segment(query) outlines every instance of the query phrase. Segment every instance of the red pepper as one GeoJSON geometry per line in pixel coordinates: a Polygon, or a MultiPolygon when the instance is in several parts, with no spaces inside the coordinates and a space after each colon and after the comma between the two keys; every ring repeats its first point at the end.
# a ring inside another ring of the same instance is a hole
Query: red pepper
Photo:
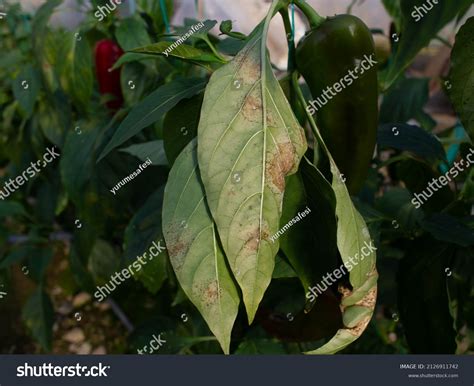
{"type": "Polygon", "coordinates": [[[120,70],[109,71],[115,63],[124,53],[122,49],[112,40],[108,39],[105,39],[98,42],[95,49],[96,72],[99,85],[99,90],[102,95],[107,94],[114,96],[114,99],[108,102],[107,105],[110,110],[115,111],[119,109],[123,104],[123,98],[120,79],[120,70]]]}

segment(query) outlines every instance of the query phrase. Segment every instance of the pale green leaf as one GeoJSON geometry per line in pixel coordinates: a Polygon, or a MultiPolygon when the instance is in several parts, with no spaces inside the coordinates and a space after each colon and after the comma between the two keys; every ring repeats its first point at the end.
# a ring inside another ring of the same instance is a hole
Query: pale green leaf
{"type": "Polygon", "coordinates": [[[295,117],[273,72],[266,50],[266,30],[269,21],[268,17],[263,32],[255,34],[233,61],[222,67],[213,74],[205,93],[198,132],[198,148],[199,162],[211,212],[217,225],[225,253],[234,275],[242,290],[249,321],[253,320],[258,306],[270,282],[279,245],[278,240],[273,241],[269,238],[279,230],[283,194],[285,189],[285,176],[295,173],[307,146],[304,134],[295,117]]]}
{"type": "Polygon", "coordinates": [[[223,253],[219,244],[217,232],[207,206],[204,190],[200,179],[196,151],[196,140],[192,140],[176,160],[171,170],[165,191],[163,207],[163,225],[164,235],[171,263],[181,286],[189,298],[198,309],[212,331],[219,341],[224,352],[229,353],[231,331],[237,315],[240,300],[237,290],[227,266],[223,253]]]}

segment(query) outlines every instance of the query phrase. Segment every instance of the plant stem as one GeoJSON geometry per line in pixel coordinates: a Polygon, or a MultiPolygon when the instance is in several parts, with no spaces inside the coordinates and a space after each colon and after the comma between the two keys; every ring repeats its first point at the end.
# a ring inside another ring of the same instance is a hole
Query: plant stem
{"type": "Polygon", "coordinates": [[[333,162],[332,157],[322,137],[312,116],[308,111],[306,101],[300,87],[298,83],[298,75],[295,71],[292,75],[292,81],[293,87],[301,104],[304,108],[307,117],[314,135],[315,139],[325,152],[330,160],[333,162]]]}
{"type": "MultiPolygon", "coordinates": [[[[287,70],[290,74],[294,71],[295,67],[295,51],[294,36],[292,39],[288,39],[288,66],[287,70]]],[[[287,8],[282,8],[279,12],[282,17],[287,37],[292,34],[292,30],[288,12],[287,8]]]]}
{"type": "Polygon", "coordinates": [[[294,0],[294,4],[301,10],[308,20],[312,30],[313,29],[318,28],[325,20],[325,18],[321,16],[304,0],[294,0]]]}

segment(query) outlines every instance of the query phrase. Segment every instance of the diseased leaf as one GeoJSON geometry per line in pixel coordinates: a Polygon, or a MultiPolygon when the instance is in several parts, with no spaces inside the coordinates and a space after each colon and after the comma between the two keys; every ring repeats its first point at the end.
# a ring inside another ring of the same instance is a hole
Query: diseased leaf
{"type": "Polygon", "coordinates": [[[456,37],[456,41],[451,54],[451,68],[449,77],[453,86],[448,90],[450,98],[456,111],[459,115],[464,126],[471,140],[474,141],[474,41],[472,38],[474,35],[474,17],[470,17],[461,28],[456,37]]]}
{"type": "Polygon", "coordinates": [[[227,266],[218,238],[217,231],[207,206],[204,190],[201,183],[197,160],[196,140],[192,140],[176,160],[170,173],[168,182],[165,189],[163,208],[163,227],[165,240],[172,265],[181,286],[189,298],[198,309],[221,345],[224,352],[229,353],[231,331],[237,315],[240,300],[237,290],[227,266]]]}
{"type": "Polygon", "coordinates": [[[242,290],[249,322],[253,321],[258,306],[270,282],[274,266],[274,259],[279,248],[278,241],[272,242],[269,238],[278,231],[286,176],[296,172],[301,158],[307,148],[305,137],[278,82],[273,73],[266,49],[266,33],[270,17],[261,32],[255,34],[233,61],[214,72],[205,93],[198,131],[198,149],[199,163],[210,209],[217,226],[224,250],[233,273],[242,290]]]}
{"type": "Polygon", "coordinates": [[[349,272],[349,278],[353,289],[345,288],[341,284],[338,291],[342,293],[341,309],[343,314],[344,328],[340,329],[332,339],[321,347],[305,354],[331,354],[341,350],[360,337],[370,321],[375,307],[377,292],[377,280],[378,276],[375,264],[376,255],[374,246],[367,226],[364,220],[353,204],[343,178],[325,144],[318,130],[315,130],[316,138],[324,150],[329,160],[332,177],[332,186],[336,200],[337,234],[337,245],[344,265],[340,269],[344,269],[349,272]],[[361,311],[361,307],[367,309],[361,311]]]}
{"type": "Polygon", "coordinates": [[[177,79],[159,88],[134,107],[118,128],[100,156],[99,161],[106,156],[109,152],[129,139],[151,124],[155,122],[165,113],[177,104],[181,99],[190,97],[204,90],[206,82],[201,79],[190,78],[188,79],[177,79]]]}

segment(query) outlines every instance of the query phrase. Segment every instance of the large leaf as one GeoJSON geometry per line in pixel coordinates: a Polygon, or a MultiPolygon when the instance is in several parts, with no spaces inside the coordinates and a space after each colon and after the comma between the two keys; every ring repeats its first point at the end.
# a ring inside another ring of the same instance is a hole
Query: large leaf
{"type": "Polygon", "coordinates": [[[425,0],[401,0],[401,6],[402,20],[400,29],[403,33],[400,38],[395,55],[384,75],[385,87],[386,89],[410,63],[421,49],[429,44],[430,42],[445,25],[472,4],[472,0],[440,1],[436,4],[431,3],[431,9],[421,17],[412,15],[415,11],[415,7],[421,8],[424,5],[426,9],[430,7],[425,0]]]}
{"type": "Polygon", "coordinates": [[[112,138],[100,155],[99,160],[105,157],[109,152],[129,139],[151,124],[155,122],[165,113],[175,106],[181,99],[190,97],[204,90],[206,82],[200,79],[191,78],[189,79],[177,79],[159,88],[148,96],[136,106],[131,111],[115,132],[112,138]]]}
{"type": "Polygon", "coordinates": [[[199,163],[210,209],[216,222],[225,252],[232,270],[242,290],[249,322],[253,320],[258,306],[270,282],[274,266],[274,258],[279,249],[278,240],[274,242],[269,238],[279,230],[282,201],[285,188],[285,177],[295,172],[307,146],[303,130],[299,125],[272,70],[266,49],[266,32],[270,18],[268,17],[262,32],[255,34],[232,62],[222,67],[213,74],[205,93],[198,131],[198,145],[199,163]]]}
{"type": "Polygon", "coordinates": [[[462,121],[464,126],[472,141],[474,141],[474,41],[471,36],[474,36],[474,17],[470,17],[462,27],[456,36],[456,40],[451,57],[451,65],[450,78],[452,85],[449,91],[449,94],[454,106],[462,121]]]}
{"type": "Polygon", "coordinates": [[[196,140],[193,140],[183,151],[173,165],[165,191],[163,207],[163,223],[164,235],[170,259],[178,280],[185,293],[198,309],[221,345],[224,352],[229,353],[231,331],[238,312],[239,298],[237,290],[227,266],[218,238],[217,231],[207,206],[204,190],[200,179],[197,161],[196,140]]]}
{"type": "Polygon", "coordinates": [[[41,286],[40,285],[28,300],[23,309],[22,318],[34,337],[40,344],[45,351],[50,351],[52,338],[52,330],[54,319],[54,310],[50,299],[41,286]]]}

